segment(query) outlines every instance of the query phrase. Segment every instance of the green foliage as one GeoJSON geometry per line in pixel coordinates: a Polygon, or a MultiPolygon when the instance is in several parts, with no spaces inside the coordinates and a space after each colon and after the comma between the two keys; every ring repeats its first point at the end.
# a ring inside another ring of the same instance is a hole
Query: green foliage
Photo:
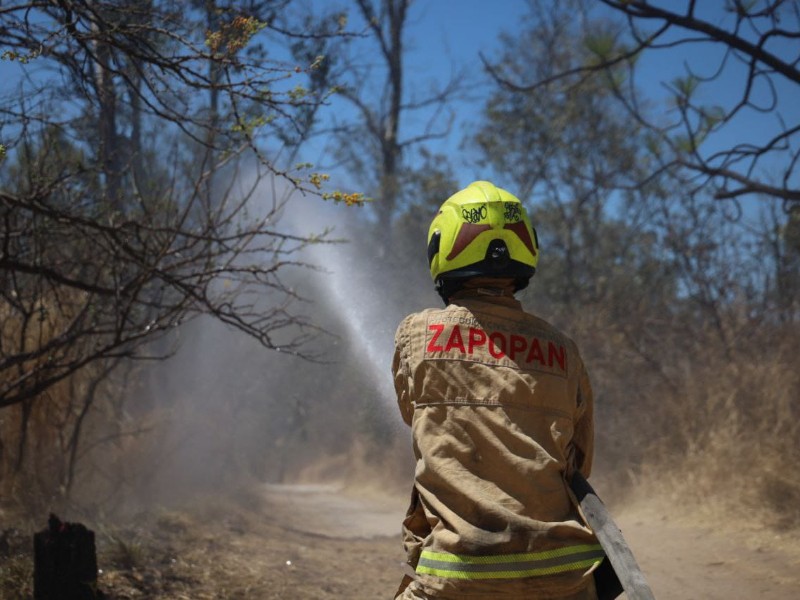
{"type": "Polygon", "coordinates": [[[690,154],[696,152],[699,145],[699,141],[697,137],[692,137],[682,134],[680,134],[673,137],[672,141],[675,149],[680,153],[690,154]]]}
{"type": "Polygon", "coordinates": [[[289,90],[288,95],[290,99],[294,103],[298,102],[308,96],[309,92],[303,85],[297,84],[293,89],[289,90]]]}
{"type": "Polygon", "coordinates": [[[671,87],[677,93],[676,100],[680,105],[687,103],[692,96],[697,90],[700,81],[695,75],[686,75],[688,76],[675,78],[671,83],[671,87]]]}
{"type": "Polygon", "coordinates": [[[336,190],[331,192],[326,192],[321,195],[324,200],[332,200],[336,203],[342,203],[348,206],[354,206],[361,205],[371,200],[369,198],[365,197],[363,193],[357,192],[344,192],[340,190],[336,190]]]}
{"type": "Polygon", "coordinates": [[[594,32],[584,38],[584,46],[601,62],[607,61],[617,52],[616,39],[610,32],[594,32]]]}
{"type": "Polygon", "coordinates": [[[24,65],[37,58],[41,55],[40,51],[33,51],[26,53],[13,50],[4,50],[0,56],[0,60],[6,60],[12,62],[17,62],[24,65]]]}
{"type": "MultiPolygon", "coordinates": [[[[694,129],[690,135],[685,133],[676,134],[671,137],[671,142],[675,151],[679,154],[693,154],[697,152],[710,134],[727,121],[728,115],[724,108],[718,105],[699,107],[696,110],[697,115],[694,121],[694,129]]],[[[685,108],[689,106],[689,98],[685,97],[677,100],[678,105],[685,108]]],[[[692,84],[686,84],[683,89],[688,89],[692,84]]]]}
{"type": "Polygon", "coordinates": [[[714,105],[706,107],[701,111],[701,115],[704,121],[704,125],[706,129],[711,130],[723,122],[727,117],[727,112],[721,105],[714,105]]]}
{"type": "Polygon", "coordinates": [[[257,130],[273,122],[278,117],[274,113],[266,116],[262,115],[258,115],[250,117],[245,117],[236,121],[231,127],[231,131],[235,133],[243,133],[246,137],[251,138],[256,134],[257,130]]]}
{"type": "Polygon", "coordinates": [[[206,32],[205,45],[210,49],[213,55],[221,57],[235,55],[247,46],[255,35],[266,27],[268,23],[251,16],[236,15],[230,22],[221,24],[219,30],[206,32]]]}

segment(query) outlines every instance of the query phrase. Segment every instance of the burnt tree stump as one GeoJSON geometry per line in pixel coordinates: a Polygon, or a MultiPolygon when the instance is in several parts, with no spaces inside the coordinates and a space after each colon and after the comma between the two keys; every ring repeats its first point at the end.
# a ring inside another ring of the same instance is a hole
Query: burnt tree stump
{"type": "Polygon", "coordinates": [[[34,600],[97,600],[104,597],[97,589],[97,563],[94,533],[81,524],[63,522],[52,513],[48,521],[48,528],[34,535],[34,600]]]}

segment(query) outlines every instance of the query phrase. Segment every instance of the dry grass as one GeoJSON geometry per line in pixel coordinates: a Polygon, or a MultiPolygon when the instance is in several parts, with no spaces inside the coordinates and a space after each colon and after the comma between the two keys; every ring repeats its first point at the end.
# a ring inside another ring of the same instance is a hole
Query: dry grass
{"type": "Polygon", "coordinates": [[[10,528],[0,532],[0,598],[7,598],[11,599],[32,597],[33,591],[33,568],[31,556],[32,540],[19,529],[10,528]]]}
{"type": "Polygon", "coordinates": [[[800,529],[800,476],[793,467],[800,458],[800,375],[794,365],[798,354],[793,339],[749,340],[747,351],[723,360],[711,360],[687,382],[687,393],[682,402],[672,404],[662,416],[663,436],[655,442],[643,466],[639,489],[640,493],[669,498],[682,511],[694,511],[707,517],[736,521],[744,519],[774,531],[783,532],[800,529]]]}
{"type": "MultiPolygon", "coordinates": [[[[398,585],[396,557],[402,552],[398,538],[369,540],[338,540],[302,533],[281,519],[272,517],[258,489],[253,488],[244,500],[235,496],[197,499],[190,505],[142,512],[128,522],[109,525],[84,523],[95,531],[98,551],[99,589],[113,600],[135,600],[154,598],[166,600],[245,599],[274,600],[290,598],[331,599],[345,597],[381,598],[398,585]],[[352,591],[354,573],[358,573],[359,589],[352,591]],[[258,509],[253,509],[255,496],[259,498],[258,509]]],[[[19,535],[21,545],[13,560],[0,560],[0,598],[32,599],[32,561],[29,541],[32,530],[19,535]]]]}

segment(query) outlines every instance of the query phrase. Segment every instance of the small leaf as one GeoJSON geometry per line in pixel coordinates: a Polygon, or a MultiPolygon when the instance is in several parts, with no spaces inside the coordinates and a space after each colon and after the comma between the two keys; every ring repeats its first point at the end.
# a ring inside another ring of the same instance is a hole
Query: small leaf
{"type": "Polygon", "coordinates": [[[602,33],[589,35],[584,40],[584,44],[587,49],[602,60],[607,60],[615,50],[615,38],[610,34],[602,33]]]}
{"type": "Polygon", "coordinates": [[[725,120],[727,116],[727,114],[724,108],[718,105],[703,108],[702,115],[708,129],[712,129],[717,125],[725,120]]]}
{"type": "Polygon", "coordinates": [[[675,78],[672,82],[672,86],[679,94],[685,98],[689,98],[697,89],[699,81],[694,75],[687,75],[689,76],[675,78]]]}

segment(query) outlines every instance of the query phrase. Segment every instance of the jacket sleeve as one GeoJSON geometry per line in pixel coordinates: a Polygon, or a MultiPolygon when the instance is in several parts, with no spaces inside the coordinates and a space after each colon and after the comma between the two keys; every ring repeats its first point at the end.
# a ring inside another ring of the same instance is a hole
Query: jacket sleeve
{"type": "Polygon", "coordinates": [[[572,451],[570,455],[571,468],[578,471],[587,479],[591,473],[594,450],[594,400],[590,380],[584,365],[581,360],[578,372],[577,407],[572,444],[572,451]]]}
{"type": "Polygon", "coordinates": [[[412,421],[413,411],[413,405],[411,400],[410,385],[410,371],[407,358],[407,349],[408,337],[406,332],[407,328],[407,318],[400,325],[395,336],[395,349],[392,367],[392,372],[397,400],[399,409],[404,422],[410,426],[412,421]]]}

